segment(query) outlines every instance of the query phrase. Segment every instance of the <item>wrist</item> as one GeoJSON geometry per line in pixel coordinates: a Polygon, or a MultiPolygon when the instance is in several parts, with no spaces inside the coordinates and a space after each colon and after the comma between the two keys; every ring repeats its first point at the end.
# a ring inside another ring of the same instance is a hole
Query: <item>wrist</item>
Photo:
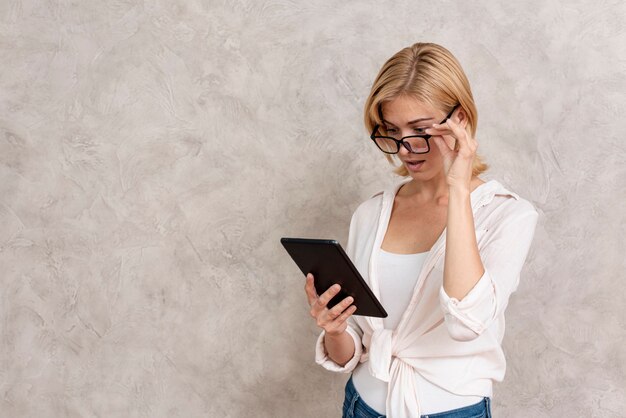
{"type": "Polygon", "coordinates": [[[449,194],[453,194],[461,197],[470,196],[471,192],[469,184],[468,185],[456,184],[449,184],[449,194]]]}
{"type": "Polygon", "coordinates": [[[348,332],[345,330],[341,331],[335,331],[333,332],[325,331],[325,339],[328,340],[338,340],[342,338],[348,332]]]}

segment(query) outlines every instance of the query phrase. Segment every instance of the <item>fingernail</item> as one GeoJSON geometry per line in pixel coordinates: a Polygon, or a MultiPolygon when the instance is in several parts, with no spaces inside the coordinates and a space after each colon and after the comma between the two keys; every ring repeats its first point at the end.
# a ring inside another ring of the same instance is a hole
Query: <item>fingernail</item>
{"type": "Polygon", "coordinates": [[[353,298],[352,297],[348,297],[346,300],[348,304],[351,304],[353,302],[353,298]]]}

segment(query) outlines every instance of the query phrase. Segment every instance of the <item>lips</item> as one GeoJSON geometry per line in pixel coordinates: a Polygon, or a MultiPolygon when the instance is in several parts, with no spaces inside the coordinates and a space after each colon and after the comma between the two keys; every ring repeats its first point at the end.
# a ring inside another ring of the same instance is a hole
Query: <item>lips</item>
{"type": "Polygon", "coordinates": [[[408,169],[412,171],[416,171],[420,169],[423,165],[425,161],[426,160],[417,160],[413,161],[405,161],[405,163],[408,169]]]}

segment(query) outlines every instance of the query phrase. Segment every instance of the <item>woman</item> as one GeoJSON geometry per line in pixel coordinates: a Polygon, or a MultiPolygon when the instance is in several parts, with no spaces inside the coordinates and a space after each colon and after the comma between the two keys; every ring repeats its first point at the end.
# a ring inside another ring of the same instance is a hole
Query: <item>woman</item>
{"type": "Polygon", "coordinates": [[[392,163],[395,157],[400,163],[395,172],[408,179],[362,203],[352,217],[346,251],[390,315],[385,319],[353,315],[357,309],[349,297],[329,310],[326,305],[339,290],[338,284],[318,296],[315,291],[312,275],[308,275],[305,288],[313,317],[322,329],[316,348],[316,362],[331,371],[353,373],[346,386],[343,417],[489,417],[493,382],[503,380],[506,364],[501,346],[504,330],[504,313],[510,295],[517,287],[519,276],[533,237],[538,215],[533,206],[495,180],[484,181],[478,176],[488,168],[476,153],[477,113],[468,81],[460,65],[450,52],[436,44],[419,43],[400,51],[387,61],[376,78],[365,107],[365,122],[373,141],[392,163]]]}

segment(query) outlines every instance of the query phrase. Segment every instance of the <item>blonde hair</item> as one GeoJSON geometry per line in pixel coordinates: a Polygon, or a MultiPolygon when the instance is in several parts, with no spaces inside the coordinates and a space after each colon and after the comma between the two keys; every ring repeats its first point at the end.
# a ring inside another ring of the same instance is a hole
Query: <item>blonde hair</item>
{"type": "MultiPolygon", "coordinates": [[[[407,95],[448,113],[456,104],[463,108],[467,116],[468,122],[466,128],[471,135],[475,136],[477,128],[477,112],[468,79],[457,60],[448,50],[441,46],[433,43],[417,43],[409,47],[405,48],[398,52],[385,63],[377,76],[365,105],[364,119],[367,130],[371,133],[376,125],[382,125],[382,104],[403,95],[407,95]]],[[[474,159],[472,169],[472,176],[477,176],[488,169],[488,165],[482,161],[482,157],[477,154],[474,159]]],[[[393,171],[400,176],[408,176],[408,170],[402,165],[396,166],[391,155],[386,154],[387,160],[397,168],[393,171]]]]}

